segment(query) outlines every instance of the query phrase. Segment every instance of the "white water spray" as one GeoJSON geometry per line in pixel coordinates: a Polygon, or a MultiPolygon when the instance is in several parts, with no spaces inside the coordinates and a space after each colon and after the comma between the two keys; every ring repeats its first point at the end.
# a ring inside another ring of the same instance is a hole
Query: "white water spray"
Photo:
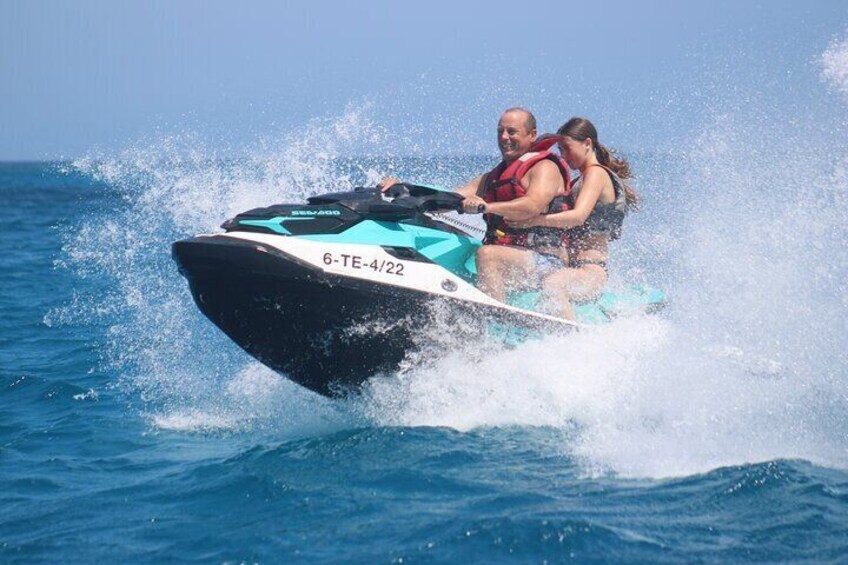
{"type": "Polygon", "coordinates": [[[848,41],[844,40],[833,40],[821,57],[821,76],[825,81],[844,94],[848,97],[848,41]]]}
{"type": "MultiPolygon", "coordinates": [[[[130,386],[149,401],[156,426],[181,430],[265,430],[278,435],[307,435],[367,423],[379,425],[447,426],[462,430],[485,426],[546,426],[564,430],[562,452],[581,459],[587,471],[658,477],[705,471],[720,466],[779,458],[802,458],[826,465],[848,467],[848,400],[845,341],[848,312],[846,241],[848,178],[848,147],[839,144],[824,152],[802,144],[816,124],[800,129],[787,117],[716,112],[691,139],[672,167],[643,163],[681,194],[663,224],[640,229],[642,239],[619,242],[615,252],[634,274],[632,256],[641,257],[644,280],[668,290],[673,306],[665,316],[632,319],[563,338],[550,338],[507,351],[492,344],[454,344],[432,363],[370,381],[360,398],[332,402],[296,387],[248,358],[200,316],[167,255],[172,240],[216,228],[220,221],[250,207],[301,200],[312,193],[376,181],[382,173],[410,167],[419,177],[432,162],[397,160],[387,167],[361,155],[386,153],[387,133],[369,118],[367,106],[336,119],[315,122],[299,137],[261,143],[248,159],[227,162],[188,137],[114,157],[83,160],[76,166],[114,186],[127,203],[126,212],[88,221],[66,245],[70,262],[81,274],[106,273],[114,282],[106,298],[86,302],[84,296],[72,309],[110,320],[108,360],[123,371],[130,386]]],[[[840,88],[843,44],[833,44],[822,58],[825,79],[840,88]]],[[[478,161],[448,170],[435,158],[436,182],[446,183],[477,172],[478,161]]],[[[652,188],[650,173],[641,179],[650,206],[669,206],[652,188]]]]}

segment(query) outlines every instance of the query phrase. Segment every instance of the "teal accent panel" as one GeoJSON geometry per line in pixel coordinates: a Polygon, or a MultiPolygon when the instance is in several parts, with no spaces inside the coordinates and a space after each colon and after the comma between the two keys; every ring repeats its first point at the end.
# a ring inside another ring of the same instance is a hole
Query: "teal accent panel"
{"type": "Polygon", "coordinates": [[[614,293],[605,293],[600,296],[596,302],[603,309],[609,312],[614,312],[618,314],[625,314],[641,312],[650,307],[661,306],[665,304],[665,296],[663,292],[655,288],[646,286],[634,285],[625,287],[614,293]]]}
{"type": "Polygon", "coordinates": [[[464,269],[473,276],[475,281],[477,277],[476,258],[476,253],[468,256],[464,266],[464,269]]]}
{"type": "Polygon", "coordinates": [[[510,292],[507,297],[507,303],[518,308],[536,311],[541,298],[541,291],[526,291],[524,292],[510,292]]]}
{"type": "Polygon", "coordinates": [[[582,304],[574,304],[573,307],[576,321],[583,324],[588,324],[592,325],[597,324],[603,324],[610,321],[609,317],[596,301],[596,302],[582,304]]]}
{"type": "MultiPolygon", "coordinates": [[[[632,315],[648,311],[654,307],[663,305],[665,301],[665,294],[658,289],[646,286],[631,285],[612,292],[603,292],[594,302],[573,304],[576,321],[583,324],[599,324],[606,323],[610,320],[610,316],[632,315]]],[[[513,306],[527,310],[541,311],[541,292],[537,291],[526,291],[508,293],[507,303],[513,306]]]]}
{"type": "Polygon", "coordinates": [[[474,275],[465,268],[469,256],[473,256],[480,243],[475,237],[459,236],[430,228],[401,223],[365,220],[339,234],[326,234],[298,236],[303,239],[317,242],[358,244],[413,248],[429,259],[455,274],[467,280],[472,280],[474,275]]]}
{"type": "Polygon", "coordinates": [[[416,239],[416,246],[420,252],[431,260],[466,279],[471,280],[472,274],[466,268],[466,262],[469,254],[473,256],[476,250],[476,246],[460,245],[454,237],[435,242],[432,238],[422,238],[420,237],[416,239]]]}
{"type": "Polygon", "coordinates": [[[493,322],[488,324],[486,329],[489,337],[494,340],[498,341],[511,348],[516,347],[529,340],[535,340],[542,339],[543,335],[539,332],[519,327],[510,326],[505,324],[493,322]]]}
{"type": "Polygon", "coordinates": [[[404,247],[415,248],[415,234],[401,224],[393,222],[385,222],[366,220],[355,225],[339,234],[321,234],[298,236],[302,239],[319,242],[359,244],[370,245],[404,247]]]}
{"type": "Polygon", "coordinates": [[[291,235],[291,232],[286,229],[281,223],[285,221],[295,221],[312,220],[312,217],[306,217],[302,218],[296,217],[288,217],[278,216],[267,220],[239,220],[239,225],[245,225],[268,228],[277,233],[285,235],[291,235]]]}

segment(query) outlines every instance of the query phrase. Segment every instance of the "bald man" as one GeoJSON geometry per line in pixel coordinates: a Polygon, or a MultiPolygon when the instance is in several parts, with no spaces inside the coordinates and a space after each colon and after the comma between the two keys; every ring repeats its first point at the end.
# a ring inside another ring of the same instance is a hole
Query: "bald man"
{"type": "MultiPolygon", "coordinates": [[[[547,150],[532,151],[537,135],[535,116],[526,109],[516,107],[505,110],[498,121],[497,132],[502,161],[491,171],[480,175],[455,191],[464,197],[463,208],[468,213],[476,213],[484,209],[487,228],[486,237],[476,256],[479,288],[497,300],[505,301],[507,290],[522,290],[538,287],[542,277],[568,263],[565,231],[552,228],[514,229],[505,222],[527,220],[540,214],[556,212],[562,210],[562,197],[569,184],[568,168],[559,157],[547,150]]],[[[384,191],[400,180],[387,177],[379,184],[384,191]]]]}

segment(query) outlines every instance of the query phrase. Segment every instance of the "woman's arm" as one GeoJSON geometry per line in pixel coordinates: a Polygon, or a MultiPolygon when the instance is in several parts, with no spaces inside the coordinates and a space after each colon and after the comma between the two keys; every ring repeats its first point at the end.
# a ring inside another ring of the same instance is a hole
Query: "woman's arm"
{"type": "Polygon", "coordinates": [[[583,185],[573,209],[553,214],[544,214],[522,221],[508,221],[509,226],[516,228],[542,227],[563,228],[567,229],[582,225],[588,218],[600,197],[605,181],[609,177],[601,167],[590,167],[584,174],[583,185]]]}

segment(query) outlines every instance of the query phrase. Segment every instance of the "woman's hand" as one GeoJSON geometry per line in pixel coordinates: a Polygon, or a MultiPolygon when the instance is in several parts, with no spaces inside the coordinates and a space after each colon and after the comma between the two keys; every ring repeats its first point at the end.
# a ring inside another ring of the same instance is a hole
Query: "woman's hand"
{"type": "Polygon", "coordinates": [[[477,196],[472,195],[464,198],[462,202],[463,211],[468,214],[477,214],[482,212],[484,213],[486,209],[486,202],[481,198],[477,196]]]}
{"type": "Polygon", "coordinates": [[[525,220],[517,221],[506,220],[507,225],[511,228],[518,229],[526,229],[542,225],[543,217],[540,215],[525,220]]]}
{"type": "Polygon", "coordinates": [[[397,184],[402,184],[400,183],[404,182],[397,178],[393,177],[384,177],[377,185],[381,192],[385,192],[393,186],[397,184]]]}

